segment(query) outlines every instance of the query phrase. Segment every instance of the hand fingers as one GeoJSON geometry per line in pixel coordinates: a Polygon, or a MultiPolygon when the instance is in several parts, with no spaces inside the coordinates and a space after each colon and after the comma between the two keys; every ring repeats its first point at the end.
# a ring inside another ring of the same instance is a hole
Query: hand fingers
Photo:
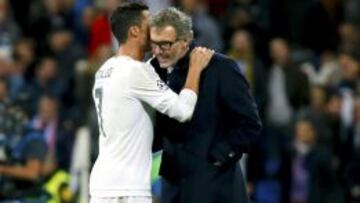
{"type": "Polygon", "coordinates": [[[203,47],[200,47],[199,51],[202,56],[204,60],[209,61],[212,57],[215,52],[214,50],[203,47]]]}
{"type": "Polygon", "coordinates": [[[204,68],[207,66],[215,52],[214,50],[208,48],[202,47],[197,47],[193,49],[191,53],[191,61],[196,64],[197,64],[201,67],[204,68]]]}
{"type": "Polygon", "coordinates": [[[195,48],[194,48],[191,54],[202,55],[204,57],[211,57],[215,52],[214,50],[204,47],[197,47],[195,48]]]}

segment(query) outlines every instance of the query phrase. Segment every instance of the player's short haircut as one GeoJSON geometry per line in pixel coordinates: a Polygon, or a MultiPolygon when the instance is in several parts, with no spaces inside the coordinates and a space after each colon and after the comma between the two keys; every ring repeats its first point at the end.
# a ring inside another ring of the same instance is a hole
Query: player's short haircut
{"type": "Polygon", "coordinates": [[[173,7],[170,7],[163,10],[162,10],[152,17],[150,21],[150,25],[151,27],[164,28],[167,26],[172,26],[175,30],[177,34],[177,38],[180,39],[192,39],[193,35],[192,26],[192,21],[190,17],[183,12],[173,7]]]}
{"type": "Polygon", "coordinates": [[[143,17],[142,12],[149,9],[148,6],[142,3],[124,3],[117,7],[116,9],[111,16],[110,23],[111,21],[111,28],[114,35],[118,41],[119,45],[125,42],[128,38],[128,30],[133,26],[141,26],[142,19],[143,17]]]}

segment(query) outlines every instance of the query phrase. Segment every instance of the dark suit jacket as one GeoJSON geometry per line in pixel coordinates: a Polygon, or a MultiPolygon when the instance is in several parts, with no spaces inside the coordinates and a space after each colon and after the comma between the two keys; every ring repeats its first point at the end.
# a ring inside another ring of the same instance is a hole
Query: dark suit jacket
{"type": "MultiPolygon", "coordinates": [[[[208,66],[202,73],[197,104],[191,121],[183,124],[158,113],[156,120],[155,136],[163,136],[163,155],[160,173],[163,178],[180,188],[180,202],[194,203],[221,202],[246,202],[246,195],[241,172],[238,162],[243,153],[247,152],[250,146],[255,140],[261,128],[261,124],[254,99],[250,94],[249,87],[236,62],[226,56],[215,53],[208,66]],[[216,161],[220,161],[223,166],[217,167],[212,164],[216,161]]],[[[150,61],[162,79],[168,83],[169,87],[176,92],[180,92],[184,85],[187,76],[190,50],[186,56],[177,63],[172,72],[168,75],[166,70],[160,68],[157,59],[150,61]]]]}

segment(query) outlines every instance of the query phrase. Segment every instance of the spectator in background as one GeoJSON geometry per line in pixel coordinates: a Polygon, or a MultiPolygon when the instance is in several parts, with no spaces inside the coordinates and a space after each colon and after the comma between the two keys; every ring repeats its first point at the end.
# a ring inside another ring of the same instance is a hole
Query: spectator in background
{"type": "Polygon", "coordinates": [[[40,54],[38,55],[43,55],[47,53],[45,40],[48,38],[50,33],[55,29],[71,29],[73,25],[73,22],[71,22],[71,18],[67,14],[62,12],[61,8],[60,1],[56,0],[40,0],[33,3],[33,8],[31,14],[31,20],[30,25],[29,36],[35,40],[37,46],[37,50],[40,54]]]}
{"type": "Polygon", "coordinates": [[[36,111],[38,103],[42,95],[46,93],[49,93],[58,97],[61,97],[64,93],[66,89],[62,84],[60,78],[58,74],[58,65],[53,57],[46,57],[41,59],[36,69],[36,75],[34,79],[31,84],[31,98],[30,96],[31,102],[29,106],[28,105],[30,115],[33,115],[36,111]]]}
{"type": "Polygon", "coordinates": [[[224,47],[224,43],[222,37],[222,33],[219,25],[212,18],[208,13],[204,4],[201,0],[180,0],[179,3],[180,7],[192,18],[193,24],[194,37],[199,45],[211,48],[217,51],[222,51],[224,47]]]}
{"type": "Polygon", "coordinates": [[[338,87],[341,93],[342,99],[343,100],[341,110],[341,120],[343,128],[343,132],[341,138],[342,143],[346,142],[346,137],[353,121],[353,118],[354,104],[356,89],[358,84],[360,72],[360,51],[358,50],[347,51],[345,50],[340,53],[339,59],[340,63],[341,79],[338,87]]]}
{"type": "Polygon", "coordinates": [[[291,50],[285,40],[280,38],[274,38],[270,44],[270,54],[273,61],[268,77],[267,92],[267,102],[265,107],[266,133],[265,151],[267,152],[265,163],[272,165],[278,166],[279,160],[284,149],[289,143],[291,139],[290,125],[297,111],[302,107],[308,105],[309,101],[309,84],[306,75],[301,72],[296,64],[293,63],[290,54],[291,50]]]}
{"type": "Polygon", "coordinates": [[[282,202],[287,203],[328,203],[340,201],[336,196],[334,199],[334,172],[331,162],[332,157],[329,150],[317,144],[317,138],[318,138],[316,129],[312,120],[305,115],[300,115],[295,124],[295,133],[293,141],[289,147],[287,153],[283,153],[282,178],[282,188],[284,191],[282,199],[282,202]]]}
{"type": "Polygon", "coordinates": [[[0,132],[6,134],[5,145],[10,152],[0,165],[0,175],[2,178],[0,182],[0,199],[15,198],[23,198],[27,196],[38,194],[38,191],[41,191],[41,180],[45,177],[42,171],[44,166],[44,161],[47,150],[46,145],[41,133],[30,129],[26,128],[27,119],[24,113],[20,109],[8,108],[8,115],[1,114],[2,119],[7,119],[7,125],[11,127],[4,132],[2,127],[0,132]]]}
{"type": "Polygon", "coordinates": [[[26,105],[23,103],[28,101],[30,96],[28,86],[29,82],[32,80],[34,73],[36,56],[35,53],[35,45],[33,40],[29,38],[21,38],[14,44],[13,57],[13,66],[11,69],[10,74],[8,78],[9,87],[9,94],[12,100],[16,103],[22,105],[26,105]]]}
{"type": "Polygon", "coordinates": [[[250,35],[247,31],[243,30],[238,30],[234,32],[234,33],[231,39],[231,43],[230,48],[227,55],[234,59],[238,64],[242,72],[246,78],[249,84],[259,109],[261,116],[264,112],[264,108],[266,97],[266,71],[261,61],[259,60],[254,52],[253,41],[250,35]]]}
{"type": "Polygon", "coordinates": [[[38,108],[35,116],[31,119],[30,124],[31,127],[42,132],[47,145],[48,151],[46,155],[45,165],[43,171],[45,175],[49,175],[58,168],[66,170],[69,170],[70,158],[72,150],[73,140],[73,134],[64,124],[59,111],[60,107],[59,100],[55,97],[48,94],[40,97],[38,104],[38,108]]]}
{"type": "Polygon", "coordinates": [[[290,57],[291,50],[287,42],[283,39],[279,38],[274,38],[270,44],[270,53],[273,63],[269,74],[268,87],[268,96],[269,98],[267,106],[267,119],[270,125],[286,128],[293,117],[294,113],[301,107],[309,104],[309,85],[307,76],[303,73],[302,73],[297,65],[293,63],[290,57]]]}
{"type": "Polygon", "coordinates": [[[53,56],[56,61],[58,68],[58,78],[61,82],[61,89],[66,90],[61,96],[61,100],[65,111],[66,117],[73,121],[77,119],[79,115],[78,109],[76,105],[75,88],[75,67],[78,61],[86,56],[82,48],[74,39],[71,31],[67,29],[58,29],[60,30],[55,30],[50,34],[49,41],[49,51],[53,56]]]}
{"type": "Polygon", "coordinates": [[[310,116],[312,117],[312,121],[317,132],[317,144],[320,145],[327,147],[328,149],[332,149],[332,135],[331,128],[327,125],[326,120],[327,113],[326,108],[327,104],[326,97],[326,88],[325,86],[317,85],[312,85],[310,89],[310,106],[308,107],[303,108],[300,112],[306,113],[310,116]]]}
{"type": "MultiPolygon", "coordinates": [[[[246,30],[253,39],[253,45],[255,54],[258,58],[264,62],[268,62],[267,43],[268,45],[268,36],[258,24],[255,20],[254,16],[250,9],[250,6],[246,4],[235,4],[230,6],[227,13],[225,20],[224,26],[224,30],[223,39],[230,39],[235,31],[240,29],[242,30],[246,30]]],[[[226,46],[226,51],[228,48],[226,46]]]]}
{"type": "Polygon", "coordinates": [[[84,24],[84,14],[91,18],[93,17],[93,11],[94,10],[90,9],[90,13],[88,8],[93,8],[92,4],[92,0],[57,0],[58,2],[57,1],[58,8],[61,14],[65,17],[67,24],[66,26],[62,26],[57,28],[66,28],[70,30],[74,36],[76,40],[76,42],[84,46],[86,46],[89,36],[88,38],[89,33],[88,26],[87,28],[84,24]]]}
{"type": "Polygon", "coordinates": [[[36,51],[36,46],[35,41],[31,38],[22,37],[14,43],[13,58],[16,67],[21,70],[23,76],[26,81],[30,81],[34,76],[35,63],[37,58],[36,51]]]}
{"type": "Polygon", "coordinates": [[[48,44],[48,50],[54,57],[59,65],[59,75],[67,82],[72,82],[74,75],[74,67],[76,63],[79,59],[82,59],[85,55],[84,51],[80,45],[75,41],[71,30],[65,29],[60,28],[51,32],[49,37],[48,44]]]}
{"type": "Polygon", "coordinates": [[[331,139],[332,145],[331,147],[337,159],[341,159],[339,158],[343,155],[340,155],[342,150],[341,151],[342,146],[338,143],[340,143],[341,125],[341,119],[340,115],[341,113],[342,99],[340,91],[335,88],[328,88],[326,92],[325,121],[327,126],[330,130],[331,134],[331,139]]]}
{"type": "Polygon", "coordinates": [[[341,23],[339,27],[339,33],[340,41],[339,48],[343,50],[353,51],[359,48],[360,46],[360,34],[359,25],[353,24],[355,23],[348,22],[344,21],[346,22],[341,23]]]}
{"type": "MultiPolygon", "coordinates": [[[[329,149],[338,148],[340,144],[339,139],[342,129],[341,113],[344,99],[340,90],[336,86],[335,80],[330,84],[322,85],[316,84],[312,84],[310,88],[310,106],[302,109],[313,117],[313,121],[318,132],[318,144],[322,144],[326,145],[329,149]]],[[[336,78],[340,78],[338,73],[336,78]]],[[[333,151],[335,154],[337,152],[333,151]]]]}

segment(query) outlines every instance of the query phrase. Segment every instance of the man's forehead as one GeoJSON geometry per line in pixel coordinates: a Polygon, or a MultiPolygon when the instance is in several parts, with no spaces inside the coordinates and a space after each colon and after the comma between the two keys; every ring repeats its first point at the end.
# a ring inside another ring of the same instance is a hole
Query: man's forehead
{"type": "Polygon", "coordinates": [[[151,33],[150,35],[152,40],[156,41],[171,40],[169,41],[176,40],[176,36],[177,36],[175,28],[171,26],[160,27],[152,26],[151,29],[151,33]]]}

